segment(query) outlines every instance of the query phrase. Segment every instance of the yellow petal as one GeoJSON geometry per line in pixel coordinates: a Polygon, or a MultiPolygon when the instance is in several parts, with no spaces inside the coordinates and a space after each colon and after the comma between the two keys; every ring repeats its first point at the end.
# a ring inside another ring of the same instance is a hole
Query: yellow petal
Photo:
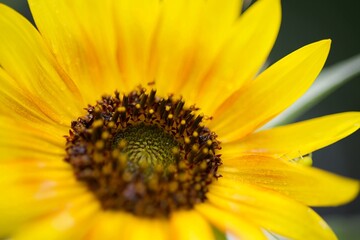
{"type": "Polygon", "coordinates": [[[19,228],[17,232],[12,237],[12,239],[20,240],[24,239],[48,239],[46,240],[81,239],[86,234],[96,214],[99,210],[99,204],[89,195],[84,195],[76,198],[72,198],[72,202],[67,202],[67,205],[58,211],[44,216],[38,219],[32,221],[19,228]]]}
{"type": "Polygon", "coordinates": [[[360,128],[360,112],[348,112],[346,113],[334,114],[288,125],[274,128],[269,130],[262,131],[252,134],[241,140],[223,144],[222,154],[229,157],[247,154],[252,154],[270,156],[278,158],[288,159],[288,160],[302,156],[329,145],[349,135],[360,128]]]}
{"type": "Polygon", "coordinates": [[[29,4],[37,26],[59,61],[67,72],[84,92],[87,102],[92,103],[103,94],[109,94],[116,90],[129,91],[141,84],[145,85],[154,79],[147,79],[147,75],[152,38],[158,18],[159,1],[154,0],[114,1],[109,0],[103,1],[95,1],[90,4],[86,1],[58,1],[30,0],[29,4]]]}
{"type": "Polygon", "coordinates": [[[42,159],[36,158],[10,159],[2,160],[0,162],[0,185],[10,182],[21,182],[25,184],[30,184],[33,182],[51,180],[58,180],[74,183],[76,182],[71,166],[65,162],[61,156],[51,157],[42,159]]]}
{"type": "Polygon", "coordinates": [[[119,75],[116,52],[117,50],[117,41],[115,21],[114,1],[93,1],[90,3],[87,1],[64,1],[56,0],[52,1],[40,0],[30,0],[29,5],[36,24],[44,39],[59,62],[66,72],[76,83],[84,95],[86,104],[94,104],[99,97],[104,94],[110,94],[118,88],[125,87],[119,75]]]}
{"type": "Polygon", "coordinates": [[[153,36],[157,26],[159,17],[160,5],[159,0],[135,0],[131,1],[115,1],[114,6],[116,13],[116,35],[118,44],[117,55],[116,55],[121,76],[123,80],[130,88],[135,88],[138,84],[142,84],[145,88],[149,82],[153,82],[154,80],[149,74],[149,66],[152,53],[153,36]]]}
{"type": "Polygon", "coordinates": [[[50,186],[46,186],[45,184],[52,185],[48,183],[44,183],[42,188],[47,190],[41,193],[36,194],[41,188],[41,186],[27,186],[25,189],[15,185],[14,186],[8,185],[7,191],[1,191],[2,197],[0,200],[0,208],[1,212],[0,221],[1,226],[0,231],[0,237],[5,237],[10,235],[20,227],[38,217],[52,212],[57,210],[69,199],[73,199],[85,193],[84,191],[78,191],[78,189],[71,189],[71,190],[51,188],[50,186]]]}
{"type": "Polygon", "coordinates": [[[214,114],[214,118],[209,127],[218,134],[223,142],[239,139],[252,132],[278,114],[293,103],[297,99],[308,89],[319,73],[324,64],[328,54],[330,46],[330,40],[323,40],[306,46],[290,54],[270,67],[261,74],[253,81],[241,89],[228,99],[224,103],[214,114]]]}
{"type": "Polygon", "coordinates": [[[325,222],[313,211],[309,208],[297,202],[276,193],[238,182],[234,185],[234,181],[228,181],[225,177],[211,185],[210,191],[207,196],[211,204],[237,215],[240,218],[245,218],[265,229],[291,239],[306,239],[310,240],[327,239],[336,239],[335,235],[325,222]]]}
{"type": "Polygon", "coordinates": [[[0,159],[19,157],[25,157],[25,158],[42,155],[43,158],[51,157],[55,155],[59,156],[65,154],[64,148],[66,139],[62,136],[67,135],[68,129],[59,125],[49,124],[45,122],[41,123],[22,120],[18,121],[5,117],[0,117],[0,159]]]}
{"type": "Polygon", "coordinates": [[[90,240],[115,239],[125,239],[123,234],[124,226],[129,218],[129,214],[127,214],[120,212],[114,212],[110,211],[106,212],[105,211],[96,215],[92,228],[87,234],[85,238],[90,240]]]}
{"type": "MultiPolygon", "coordinates": [[[[193,59],[197,53],[196,49],[199,44],[196,37],[199,31],[200,21],[203,10],[206,5],[205,1],[200,0],[188,1],[171,1],[163,1],[161,7],[161,14],[157,30],[154,36],[154,46],[152,50],[150,72],[150,77],[155,81],[159,94],[166,96],[170,93],[177,93],[180,87],[188,80],[187,76],[197,68],[193,66],[193,59]]],[[[209,59],[203,59],[204,63],[209,64],[209,59]]]]}
{"type": "Polygon", "coordinates": [[[193,211],[177,211],[173,213],[170,219],[170,233],[173,238],[177,240],[197,240],[208,239],[208,240],[215,239],[211,228],[208,222],[197,212],[192,210],[193,211]]]}
{"type": "MultiPolygon", "coordinates": [[[[220,33],[226,33],[226,31],[221,31],[221,28],[229,28],[235,21],[239,17],[241,8],[242,8],[243,2],[242,0],[232,0],[224,1],[212,0],[208,0],[205,7],[202,17],[206,27],[204,26],[201,28],[207,28],[210,26],[214,28],[205,33],[213,35],[213,37],[225,37],[223,36],[219,36],[219,32],[213,32],[220,29],[220,33]]],[[[205,29],[201,29],[205,31],[205,29]]],[[[207,39],[210,40],[212,39],[207,39]]]]}
{"type": "Polygon", "coordinates": [[[58,163],[53,161],[44,161],[32,159],[22,160],[17,160],[7,161],[2,160],[0,166],[0,209],[1,213],[0,218],[0,238],[9,235],[22,225],[33,219],[42,215],[50,213],[62,207],[69,200],[85,194],[87,190],[74,179],[72,172],[61,168],[61,164],[66,164],[62,162],[58,163]]]}
{"type": "Polygon", "coordinates": [[[71,80],[67,77],[54,59],[40,35],[32,25],[19,14],[4,5],[0,5],[0,31],[7,34],[1,34],[0,39],[0,64],[2,68],[0,72],[1,89],[0,92],[2,102],[0,112],[7,115],[14,107],[14,112],[19,115],[22,113],[29,113],[33,119],[37,117],[58,123],[63,124],[64,122],[68,123],[76,117],[80,115],[84,106],[79,91],[71,80]]]}
{"type": "Polygon", "coordinates": [[[272,158],[259,156],[247,156],[236,159],[224,161],[224,165],[219,169],[219,173],[234,183],[241,182],[252,184],[276,191],[289,197],[308,205],[315,206],[333,206],[343,204],[352,200],[359,194],[360,182],[342,177],[314,168],[309,167],[272,158]]]}
{"type": "Polygon", "coordinates": [[[15,119],[26,121],[39,122],[45,123],[49,123],[53,124],[52,115],[49,116],[46,112],[44,113],[31,98],[30,94],[25,94],[23,90],[19,87],[14,79],[2,68],[0,68],[0,80],[1,84],[0,93],[0,100],[2,104],[0,108],[0,112],[2,116],[6,116],[10,118],[15,119]]]}
{"type": "Polygon", "coordinates": [[[259,240],[257,239],[263,240],[267,239],[259,227],[251,223],[251,221],[242,217],[241,218],[237,216],[232,213],[215,207],[210,204],[199,204],[194,208],[198,211],[215,226],[225,233],[230,234],[238,239],[246,239],[259,240]]]}
{"type": "Polygon", "coordinates": [[[214,59],[230,33],[234,23],[240,12],[241,0],[216,1],[216,0],[205,1],[201,0],[187,1],[171,1],[163,1],[159,25],[154,36],[154,47],[152,51],[150,74],[156,83],[156,87],[161,95],[166,95],[170,93],[177,93],[181,95],[191,104],[193,104],[193,99],[191,95],[194,91],[194,89],[205,76],[211,66],[214,59]],[[191,92],[187,91],[190,86],[191,92]]]}
{"type": "Polygon", "coordinates": [[[157,239],[161,240],[170,239],[168,223],[166,219],[151,219],[133,216],[134,215],[130,215],[130,217],[126,219],[126,224],[121,231],[121,239],[137,240],[140,239],[148,239],[150,235],[152,239],[157,239]]]}
{"type": "Polygon", "coordinates": [[[233,27],[221,50],[215,59],[205,77],[201,80],[200,91],[190,91],[193,86],[192,82],[187,91],[195,94],[195,102],[205,114],[212,115],[216,109],[227,98],[243,85],[246,82],[254,78],[265,61],[272,48],[277,36],[279,30],[281,19],[281,8],[279,0],[262,0],[254,3],[239,19],[233,27]]]}

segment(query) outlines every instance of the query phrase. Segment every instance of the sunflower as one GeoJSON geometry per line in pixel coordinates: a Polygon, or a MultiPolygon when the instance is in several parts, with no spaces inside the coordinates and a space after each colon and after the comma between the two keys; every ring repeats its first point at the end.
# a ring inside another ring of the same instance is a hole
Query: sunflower
{"type": "Polygon", "coordinates": [[[166,0],[90,1],[28,0],[36,24],[37,29],[17,13],[4,5],[0,5],[0,104],[0,196],[0,237],[19,239],[165,239],[212,239],[218,231],[243,239],[266,239],[266,231],[295,239],[337,239],[331,229],[309,206],[334,206],[348,202],[358,195],[359,183],[309,166],[311,152],[340,140],[358,129],[360,124],[360,112],[340,113],[261,131],[257,130],[289,106],[308,89],[324,65],[330,46],[330,39],[310,44],[288,55],[259,74],[276,38],[280,23],[281,9],[279,0],[260,0],[238,17],[241,1],[196,0],[192,1],[166,0]]]}

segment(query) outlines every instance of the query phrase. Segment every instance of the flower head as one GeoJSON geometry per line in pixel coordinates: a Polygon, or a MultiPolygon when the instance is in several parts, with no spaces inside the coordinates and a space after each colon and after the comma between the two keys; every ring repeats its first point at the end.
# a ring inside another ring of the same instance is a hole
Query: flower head
{"type": "Polygon", "coordinates": [[[191,1],[169,0],[164,1],[150,0],[60,1],[28,0],[38,29],[7,7],[0,4],[0,104],[0,212],[0,237],[32,239],[143,239],[151,236],[155,239],[214,239],[213,228],[243,239],[265,239],[264,230],[295,239],[336,239],[335,235],[327,225],[309,206],[333,206],[348,202],[359,193],[359,183],[309,166],[312,152],[340,140],[358,129],[360,125],[360,112],[341,113],[262,131],[255,131],[287,108],[308,89],[324,65],[330,46],[330,40],[325,40],[310,44],[292,53],[259,74],[276,38],[280,23],[281,10],[279,0],[259,0],[239,17],[240,1],[195,0],[191,1]]]}

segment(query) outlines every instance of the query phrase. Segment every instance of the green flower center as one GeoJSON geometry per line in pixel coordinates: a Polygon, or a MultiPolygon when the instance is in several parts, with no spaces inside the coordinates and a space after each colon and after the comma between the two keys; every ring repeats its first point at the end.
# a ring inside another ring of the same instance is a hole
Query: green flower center
{"type": "Polygon", "coordinates": [[[179,143],[172,136],[161,129],[156,125],[146,125],[143,123],[127,128],[117,134],[114,139],[114,149],[122,140],[125,147],[123,148],[122,152],[126,154],[131,161],[127,161],[127,170],[134,173],[140,168],[146,167],[147,171],[146,177],[151,178],[152,175],[156,166],[162,166],[165,172],[171,164],[176,164],[177,161],[173,151],[177,151],[179,143]]]}
{"type": "Polygon", "coordinates": [[[114,96],[104,96],[93,106],[87,107],[87,114],[72,122],[69,136],[67,136],[66,153],[65,161],[73,167],[74,173],[78,181],[85,183],[90,191],[94,193],[104,210],[129,212],[135,215],[145,217],[167,217],[174,211],[181,209],[191,209],[196,204],[206,201],[206,195],[209,186],[213,180],[218,178],[217,170],[221,163],[220,156],[217,152],[220,148],[219,143],[216,139],[216,134],[210,131],[203,123],[204,116],[195,114],[199,110],[194,107],[186,108],[183,99],[175,99],[171,96],[167,98],[157,97],[154,89],[148,94],[145,89],[140,89],[121,96],[117,91],[114,96]]]}

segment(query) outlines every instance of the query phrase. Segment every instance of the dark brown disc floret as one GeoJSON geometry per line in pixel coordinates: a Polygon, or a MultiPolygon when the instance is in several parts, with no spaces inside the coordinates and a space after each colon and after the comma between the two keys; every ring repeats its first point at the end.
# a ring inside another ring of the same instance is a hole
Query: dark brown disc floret
{"type": "Polygon", "coordinates": [[[204,116],[196,114],[198,109],[194,107],[186,107],[184,101],[173,97],[161,98],[156,95],[156,91],[152,90],[148,94],[145,89],[140,88],[127,94],[121,94],[117,92],[112,96],[103,96],[95,106],[88,106],[86,115],[72,122],[66,146],[66,156],[65,161],[72,165],[76,177],[80,182],[84,182],[97,198],[105,210],[126,211],[138,216],[149,217],[168,217],[172,211],[180,209],[191,209],[194,205],[205,201],[209,185],[213,180],[218,178],[217,170],[221,163],[220,155],[216,152],[220,149],[215,133],[211,132],[204,124],[204,116]]]}

